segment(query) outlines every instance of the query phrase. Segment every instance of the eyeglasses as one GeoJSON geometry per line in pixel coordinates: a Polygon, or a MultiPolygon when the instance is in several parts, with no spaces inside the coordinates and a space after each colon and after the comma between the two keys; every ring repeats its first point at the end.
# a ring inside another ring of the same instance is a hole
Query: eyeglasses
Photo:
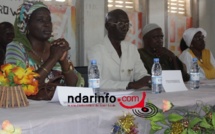
{"type": "Polygon", "coordinates": [[[110,24],[115,25],[118,27],[116,28],[122,29],[127,28],[129,28],[133,25],[131,23],[127,22],[119,22],[113,23],[115,22],[109,22],[110,24]]]}

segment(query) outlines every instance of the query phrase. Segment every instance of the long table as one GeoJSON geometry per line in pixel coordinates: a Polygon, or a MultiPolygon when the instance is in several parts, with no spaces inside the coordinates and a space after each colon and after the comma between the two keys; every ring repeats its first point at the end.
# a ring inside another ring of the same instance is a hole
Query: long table
{"type": "MultiPolygon", "coordinates": [[[[117,102],[112,106],[105,105],[96,107],[64,107],[57,103],[51,103],[47,101],[37,101],[29,100],[30,103],[28,107],[14,108],[10,108],[6,109],[2,108],[0,110],[0,123],[5,120],[9,120],[13,125],[22,129],[23,134],[110,134],[113,124],[117,121],[118,117],[123,115],[123,113],[132,113],[132,110],[123,108],[117,102]]],[[[209,104],[215,104],[215,86],[212,84],[208,85],[206,84],[202,84],[199,90],[191,90],[180,92],[153,94],[148,90],[144,91],[147,93],[147,99],[154,103],[157,107],[161,108],[163,99],[166,99],[172,102],[176,106],[183,106],[194,105],[199,100],[209,104]]],[[[149,132],[150,126],[148,121],[140,117],[136,117],[136,122],[138,122],[138,129],[141,134],[148,134],[149,132]]],[[[139,90],[132,93],[132,95],[141,95],[142,90],[139,90]]]]}

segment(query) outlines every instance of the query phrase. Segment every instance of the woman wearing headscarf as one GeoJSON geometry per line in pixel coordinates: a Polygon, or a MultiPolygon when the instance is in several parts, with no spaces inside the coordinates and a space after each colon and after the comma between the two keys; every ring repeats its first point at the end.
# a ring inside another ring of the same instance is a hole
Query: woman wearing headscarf
{"type": "Polygon", "coordinates": [[[200,68],[200,76],[201,78],[214,79],[215,77],[215,60],[212,54],[209,50],[205,48],[205,43],[204,38],[205,38],[207,34],[205,30],[201,28],[190,28],[186,30],[185,31],[183,34],[183,38],[188,48],[182,52],[182,53],[179,57],[182,62],[186,65],[188,71],[189,71],[191,66],[192,60],[193,58],[197,58],[198,60],[198,64],[200,68]]]}
{"type": "Polygon", "coordinates": [[[52,32],[52,25],[50,13],[48,7],[41,2],[35,1],[26,1],[18,8],[14,26],[15,32],[15,36],[14,41],[7,45],[6,59],[6,63],[19,64],[24,67],[29,66],[33,66],[36,70],[36,72],[40,74],[39,80],[39,84],[42,85],[51,81],[58,76],[63,76],[63,79],[59,80],[61,85],[74,86],[83,86],[84,81],[80,74],[73,68],[72,62],[67,59],[68,51],[70,48],[68,43],[65,39],[61,38],[53,41],[54,42],[49,42],[52,32]]]}

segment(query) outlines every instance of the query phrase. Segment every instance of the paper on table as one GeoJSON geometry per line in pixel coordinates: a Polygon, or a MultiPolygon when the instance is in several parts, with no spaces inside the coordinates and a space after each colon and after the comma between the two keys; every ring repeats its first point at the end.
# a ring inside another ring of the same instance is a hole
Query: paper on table
{"type": "MultiPolygon", "coordinates": [[[[57,86],[53,97],[50,102],[60,102],[60,104],[64,106],[68,106],[68,98],[69,96],[78,97],[81,99],[84,96],[89,96],[87,97],[95,96],[95,94],[93,92],[92,88],[76,87],[61,86],[57,86]]],[[[75,104],[76,104],[76,102],[72,103],[75,104]]],[[[78,103],[81,104],[81,103],[82,102],[78,103]]]]}
{"type": "Polygon", "coordinates": [[[166,70],[162,71],[162,81],[163,87],[166,93],[167,92],[171,92],[182,91],[186,91],[188,90],[185,85],[183,81],[181,71],[179,70],[166,70]]]}

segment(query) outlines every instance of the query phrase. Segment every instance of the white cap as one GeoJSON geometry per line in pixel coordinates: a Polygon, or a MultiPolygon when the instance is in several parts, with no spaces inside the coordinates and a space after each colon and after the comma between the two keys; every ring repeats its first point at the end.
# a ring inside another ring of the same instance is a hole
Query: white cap
{"type": "Polygon", "coordinates": [[[160,28],[162,28],[156,24],[152,23],[145,25],[142,32],[143,36],[147,34],[149,32],[155,29],[160,28]]]}
{"type": "Polygon", "coordinates": [[[183,34],[183,38],[185,41],[188,47],[190,47],[192,41],[195,34],[200,31],[201,33],[202,31],[202,33],[206,38],[207,33],[204,29],[200,28],[190,28],[186,30],[185,30],[183,34]]]}

